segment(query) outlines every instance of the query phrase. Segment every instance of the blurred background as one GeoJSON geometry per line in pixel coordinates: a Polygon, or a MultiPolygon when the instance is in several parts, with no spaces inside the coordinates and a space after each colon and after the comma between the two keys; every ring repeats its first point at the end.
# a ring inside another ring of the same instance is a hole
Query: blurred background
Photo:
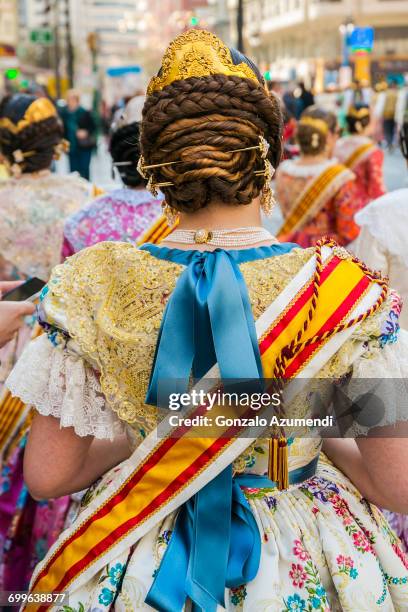
{"type": "MultiPolygon", "coordinates": [[[[0,96],[12,91],[44,92],[62,105],[67,89],[74,87],[80,91],[82,105],[92,110],[100,133],[106,133],[114,112],[128,99],[144,90],[149,78],[157,71],[162,54],[169,40],[181,32],[194,27],[212,30],[229,44],[242,50],[258,63],[271,89],[291,102],[302,95],[300,85],[313,92],[317,103],[327,108],[340,109],[349,105],[352,97],[357,95],[365,103],[372,106],[378,93],[388,88],[406,90],[408,70],[408,0],[61,0],[0,0],[0,96]]],[[[105,168],[103,152],[93,162],[93,173],[109,182],[109,163],[105,168]]],[[[392,175],[400,169],[391,165],[388,170],[390,187],[394,187],[392,175]]]]}

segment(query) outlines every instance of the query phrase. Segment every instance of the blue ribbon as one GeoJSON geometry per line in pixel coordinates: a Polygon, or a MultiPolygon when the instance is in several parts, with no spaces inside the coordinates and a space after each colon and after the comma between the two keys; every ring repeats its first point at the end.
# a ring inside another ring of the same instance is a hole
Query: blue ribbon
{"type": "Polygon", "coordinates": [[[197,378],[201,377],[218,361],[222,380],[238,378],[243,379],[262,379],[262,369],[254,321],[245,283],[239,268],[231,252],[217,250],[212,252],[193,252],[190,263],[180,277],[165,310],[159,335],[153,367],[146,399],[146,403],[156,405],[167,405],[168,391],[181,393],[187,390],[190,374],[197,378]],[[167,383],[171,388],[165,389],[167,383]]]}
{"type": "MultiPolygon", "coordinates": [[[[265,476],[253,474],[241,474],[232,479],[232,469],[230,465],[181,507],[171,538],[145,602],[159,612],[181,612],[188,597],[193,603],[193,611],[215,612],[218,604],[225,607],[224,596],[225,588],[233,588],[247,583],[254,579],[258,571],[261,553],[261,539],[258,527],[248,502],[240,487],[273,488],[278,485],[265,476]]],[[[289,473],[289,480],[291,484],[302,482],[315,474],[318,458],[316,457],[308,464],[289,473]]]]}
{"type": "MultiPolygon", "coordinates": [[[[185,251],[152,245],[141,246],[155,257],[186,265],[166,306],[161,326],[146,400],[148,404],[168,406],[168,394],[187,391],[190,375],[200,379],[217,361],[222,379],[261,379],[263,374],[255,327],[246,285],[239,267],[240,263],[288,253],[296,244],[277,244],[272,246],[236,251],[215,250],[211,252],[185,251]]],[[[241,477],[233,479],[230,465],[203,488],[180,509],[174,532],[146,601],[154,609],[169,612],[180,612],[188,596],[193,601],[193,610],[215,611],[218,604],[224,605],[224,587],[234,587],[248,582],[255,577],[259,566],[261,545],[259,532],[249,505],[240,488],[241,477]]],[[[277,485],[267,478],[250,475],[250,484],[244,486],[268,487],[277,485]]]]}

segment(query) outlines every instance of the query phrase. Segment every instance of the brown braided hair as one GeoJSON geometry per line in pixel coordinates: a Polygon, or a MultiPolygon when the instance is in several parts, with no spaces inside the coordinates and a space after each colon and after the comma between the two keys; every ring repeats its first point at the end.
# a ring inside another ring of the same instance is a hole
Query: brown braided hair
{"type": "MultiPolygon", "coordinates": [[[[23,173],[30,173],[39,171],[50,167],[54,157],[54,148],[63,140],[63,129],[62,124],[57,116],[54,116],[28,125],[19,132],[15,134],[5,127],[0,128],[0,152],[9,163],[11,165],[15,164],[14,151],[21,150],[22,153],[31,153],[19,164],[23,173]]],[[[5,97],[0,104],[0,117],[5,115],[6,104],[10,101],[11,97],[5,97]]]]}
{"type": "Polygon", "coordinates": [[[155,182],[173,182],[172,186],[162,188],[168,204],[179,211],[192,212],[207,206],[211,202],[217,200],[231,205],[248,204],[259,195],[265,181],[264,176],[253,173],[264,169],[264,162],[258,149],[233,153],[227,151],[258,145],[260,135],[264,137],[270,145],[268,157],[274,168],[278,166],[282,153],[282,114],[279,99],[268,93],[261,83],[251,79],[217,74],[198,78],[194,77],[176,81],[147,97],[144,108],[141,135],[141,147],[146,165],[175,161],[180,163],[151,170],[155,182]]]}
{"type": "MultiPolygon", "coordinates": [[[[299,123],[297,128],[296,139],[299,145],[301,152],[305,155],[316,156],[320,154],[325,150],[327,142],[327,134],[313,126],[300,123],[299,123]]],[[[310,106],[302,113],[301,118],[308,117],[321,120],[327,125],[329,131],[334,134],[337,128],[337,119],[335,114],[331,112],[315,106],[310,106]]]]}

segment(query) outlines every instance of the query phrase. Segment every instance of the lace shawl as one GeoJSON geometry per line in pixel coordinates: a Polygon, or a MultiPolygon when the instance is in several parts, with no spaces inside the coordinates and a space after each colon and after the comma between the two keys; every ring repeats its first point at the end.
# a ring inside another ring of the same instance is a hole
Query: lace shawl
{"type": "Polygon", "coordinates": [[[60,262],[63,240],[63,225],[66,217],[79,209],[91,195],[92,187],[87,181],[75,175],[63,176],[49,174],[45,176],[23,176],[18,179],[11,179],[0,184],[0,254],[22,274],[29,276],[36,276],[47,281],[53,267],[60,262]]]}

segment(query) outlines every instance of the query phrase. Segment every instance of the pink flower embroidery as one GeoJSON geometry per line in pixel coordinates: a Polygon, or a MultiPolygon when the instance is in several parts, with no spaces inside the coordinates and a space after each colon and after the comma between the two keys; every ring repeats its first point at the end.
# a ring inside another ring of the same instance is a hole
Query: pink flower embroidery
{"type": "Polygon", "coordinates": [[[370,543],[366,537],[363,532],[352,533],[353,541],[354,545],[358,548],[364,552],[368,552],[373,551],[372,547],[370,543]]]}
{"type": "Polygon", "coordinates": [[[304,561],[310,557],[309,553],[304,549],[303,543],[299,540],[295,540],[294,543],[293,554],[301,560],[304,561]]]}
{"type": "Polygon", "coordinates": [[[396,554],[402,562],[405,568],[408,570],[408,557],[401,549],[396,542],[392,546],[392,547],[396,554]]]}
{"type": "Polygon", "coordinates": [[[300,564],[294,564],[293,562],[291,571],[289,573],[290,578],[292,579],[292,583],[294,587],[297,587],[302,588],[304,585],[307,578],[307,574],[306,574],[302,565],[300,564]]]}
{"type": "Polygon", "coordinates": [[[347,502],[338,495],[336,494],[330,498],[330,502],[331,502],[337,515],[339,516],[343,516],[349,514],[349,508],[347,502]]]}

